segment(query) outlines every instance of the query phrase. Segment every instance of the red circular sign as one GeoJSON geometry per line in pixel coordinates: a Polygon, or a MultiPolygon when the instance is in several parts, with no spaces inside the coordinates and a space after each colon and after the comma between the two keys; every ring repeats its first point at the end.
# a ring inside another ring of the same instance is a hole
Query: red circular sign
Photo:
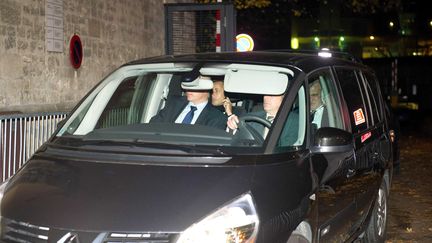
{"type": "Polygon", "coordinates": [[[79,36],[75,34],[76,35],[73,35],[70,41],[70,59],[72,66],[76,69],[78,69],[81,65],[83,57],[83,53],[82,44],[79,36]]]}

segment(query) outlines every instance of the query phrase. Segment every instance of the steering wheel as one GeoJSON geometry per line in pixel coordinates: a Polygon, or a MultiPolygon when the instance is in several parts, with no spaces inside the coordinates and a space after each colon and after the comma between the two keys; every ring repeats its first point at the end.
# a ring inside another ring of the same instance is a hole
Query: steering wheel
{"type": "Polygon", "coordinates": [[[238,132],[238,137],[243,140],[254,140],[257,144],[261,144],[265,141],[264,140],[263,134],[252,127],[252,126],[246,123],[250,121],[258,123],[269,129],[270,129],[271,125],[272,125],[269,121],[264,118],[254,115],[249,114],[239,117],[238,132]]]}

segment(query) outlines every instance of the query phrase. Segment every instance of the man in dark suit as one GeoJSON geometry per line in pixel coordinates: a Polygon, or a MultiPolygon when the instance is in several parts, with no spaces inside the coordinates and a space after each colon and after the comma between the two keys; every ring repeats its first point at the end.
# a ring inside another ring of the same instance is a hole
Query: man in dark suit
{"type": "MultiPolygon", "coordinates": [[[[298,116],[299,118],[298,111],[294,110],[290,112],[281,135],[278,142],[279,146],[288,146],[292,145],[296,142],[298,134],[298,116]]],[[[272,123],[283,101],[284,95],[265,95],[263,98],[263,111],[260,111],[249,113],[250,115],[254,115],[265,119],[272,123]]],[[[268,129],[261,124],[256,122],[251,122],[250,126],[258,132],[263,135],[263,138],[267,137],[268,129]]],[[[234,130],[238,128],[237,124],[239,123],[238,116],[234,115],[227,120],[227,125],[230,129],[234,130]]]]}
{"type": "Polygon", "coordinates": [[[186,97],[174,98],[168,101],[165,107],[159,111],[157,115],[151,118],[150,122],[165,122],[189,124],[196,124],[214,127],[221,129],[225,129],[226,125],[226,116],[220,111],[216,109],[208,102],[209,98],[209,92],[206,90],[186,90],[186,97]]]}
{"type": "Polygon", "coordinates": [[[217,80],[213,82],[213,88],[211,98],[212,105],[217,109],[224,113],[227,117],[231,116],[233,114],[237,114],[235,115],[239,116],[245,113],[246,111],[240,107],[233,106],[229,98],[225,96],[224,88],[224,84],[223,81],[221,81],[217,80]]]}

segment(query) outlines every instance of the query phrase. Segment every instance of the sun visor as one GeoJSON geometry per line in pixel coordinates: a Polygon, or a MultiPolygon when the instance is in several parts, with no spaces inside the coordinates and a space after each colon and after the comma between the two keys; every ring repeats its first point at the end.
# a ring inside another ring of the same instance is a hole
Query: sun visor
{"type": "Polygon", "coordinates": [[[190,82],[183,82],[181,83],[181,87],[186,90],[209,90],[213,89],[213,81],[208,77],[199,76],[198,78],[190,82]]]}
{"type": "Polygon", "coordinates": [[[263,70],[233,69],[228,69],[225,76],[224,83],[224,90],[228,92],[241,93],[251,94],[274,95],[281,95],[286,91],[288,83],[288,76],[286,73],[282,73],[278,71],[263,70]]]}

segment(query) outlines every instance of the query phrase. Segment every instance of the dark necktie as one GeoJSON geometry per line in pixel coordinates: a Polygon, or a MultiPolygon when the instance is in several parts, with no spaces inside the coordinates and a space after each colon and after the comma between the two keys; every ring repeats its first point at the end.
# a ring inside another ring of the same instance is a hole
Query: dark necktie
{"type": "Polygon", "coordinates": [[[190,111],[187,113],[182,122],[184,124],[191,124],[194,114],[194,113],[197,109],[198,108],[194,106],[190,106],[190,111]]]}
{"type": "Polygon", "coordinates": [[[311,111],[310,117],[311,123],[314,119],[314,115],[315,117],[316,110],[312,110],[314,111],[311,111]]]}
{"type": "Polygon", "coordinates": [[[275,117],[273,116],[267,116],[266,120],[267,119],[270,123],[273,123],[275,117]]]}
{"type": "MultiPolygon", "coordinates": [[[[275,117],[270,115],[267,115],[266,117],[266,121],[267,120],[271,123],[273,123],[275,117]]],[[[265,126],[264,131],[263,137],[266,138],[267,135],[269,131],[269,128],[266,127],[265,126]]]]}

